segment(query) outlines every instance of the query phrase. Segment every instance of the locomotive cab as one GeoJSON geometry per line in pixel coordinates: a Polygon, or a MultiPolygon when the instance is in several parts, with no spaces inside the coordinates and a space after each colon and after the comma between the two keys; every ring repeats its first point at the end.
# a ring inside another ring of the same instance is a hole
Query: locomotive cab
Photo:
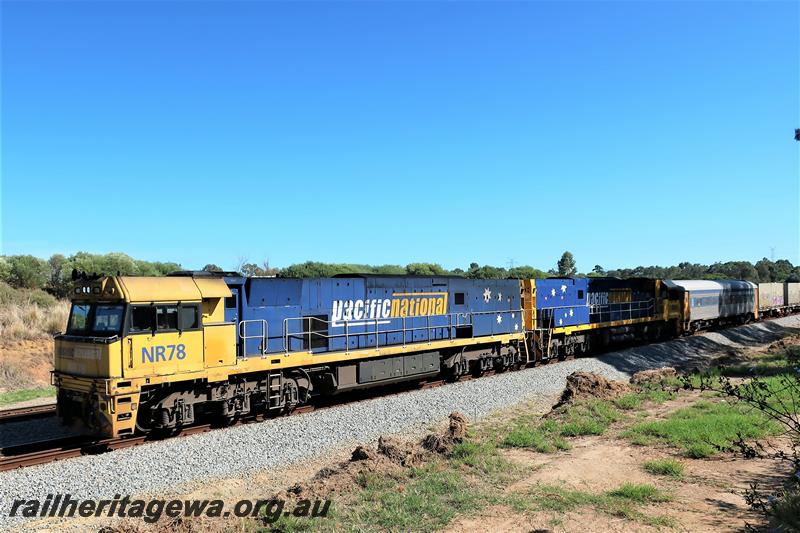
{"type": "Polygon", "coordinates": [[[66,332],[56,336],[52,382],[58,389],[57,405],[59,414],[66,423],[77,422],[92,433],[113,437],[134,433],[136,426],[143,420],[137,420],[138,408],[145,397],[176,376],[188,376],[194,373],[202,374],[205,368],[235,363],[235,325],[224,320],[224,299],[232,295],[222,279],[196,279],[189,277],[162,278],[111,276],[77,282],[72,298],[72,303],[66,332]]]}

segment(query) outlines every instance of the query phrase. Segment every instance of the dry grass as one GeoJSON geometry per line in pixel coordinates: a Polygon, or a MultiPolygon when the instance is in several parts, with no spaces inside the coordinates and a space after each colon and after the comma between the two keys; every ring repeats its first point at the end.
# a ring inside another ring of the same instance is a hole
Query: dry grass
{"type": "Polygon", "coordinates": [[[30,301],[21,303],[7,303],[0,306],[0,337],[4,340],[30,340],[50,337],[54,334],[65,330],[69,312],[69,303],[65,301],[57,301],[52,305],[44,307],[30,301]]]}
{"type": "Polygon", "coordinates": [[[23,362],[18,360],[0,359],[0,392],[18,390],[24,389],[35,385],[36,381],[28,370],[23,362]]]}
{"type": "Polygon", "coordinates": [[[52,368],[52,334],[65,331],[69,312],[69,301],[60,301],[41,291],[27,291],[14,289],[0,282],[0,393],[25,390],[49,385],[49,373],[52,368]]]}

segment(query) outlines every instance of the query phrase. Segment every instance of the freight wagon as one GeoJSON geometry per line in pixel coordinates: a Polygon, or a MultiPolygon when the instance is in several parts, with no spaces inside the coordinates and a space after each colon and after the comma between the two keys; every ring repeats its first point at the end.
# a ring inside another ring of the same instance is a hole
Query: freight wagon
{"type": "Polygon", "coordinates": [[[785,289],[788,285],[783,283],[758,283],[759,307],[762,313],[769,315],[775,315],[780,314],[782,309],[785,305],[786,296],[785,289]]]}
{"type": "Polygon", "coordinates": [[[784,299],[787,312],[795,312],[800,311],[800,283],[788,282],[790,283],[784,283],[784,299]]]}

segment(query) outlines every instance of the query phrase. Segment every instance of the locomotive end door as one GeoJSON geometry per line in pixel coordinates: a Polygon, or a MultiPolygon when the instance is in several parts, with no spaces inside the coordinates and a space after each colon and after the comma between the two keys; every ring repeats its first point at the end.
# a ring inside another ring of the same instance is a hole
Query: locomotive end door
{"type": "Polygon", "coordinates": [[[242,356],[242,341],[239,334],[239,287],[230,287],[230,289],[232,296],[225,298],[225,321],[236,325],[236,352],[237,358],[242,356]]]}

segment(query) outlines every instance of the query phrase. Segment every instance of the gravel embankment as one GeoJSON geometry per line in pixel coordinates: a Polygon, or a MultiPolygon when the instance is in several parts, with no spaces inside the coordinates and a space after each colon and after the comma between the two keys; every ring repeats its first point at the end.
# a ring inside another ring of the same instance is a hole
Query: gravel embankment
{"type": "Polygon", "coordinates": [[[767,344],[787,334],[800,332],[800,315],[718,332],[605,354],[600,357],[583,358],[426,390],[422,390],[335,407],[310,413],[155,443],[98,456],[90,456],[0,474],[0,529],[19,524],[23,518],[7,516],[12,502],[16,498],[43,498],[48,494],[63,493],[82,498],[111,498],[115,495],[170,492],[191,483],[241,475],[254,471],[280,467],[356,442],[370,442],[385,434],[419,432],[444,419],[453,411],[461,411],[473,420],[540,395],[555,395],[563,389],[566,376],[575,370],[592,371],[612,379],[626,379],[636,370],[701,362],[732,347],[752,347],[767,344]]]}

